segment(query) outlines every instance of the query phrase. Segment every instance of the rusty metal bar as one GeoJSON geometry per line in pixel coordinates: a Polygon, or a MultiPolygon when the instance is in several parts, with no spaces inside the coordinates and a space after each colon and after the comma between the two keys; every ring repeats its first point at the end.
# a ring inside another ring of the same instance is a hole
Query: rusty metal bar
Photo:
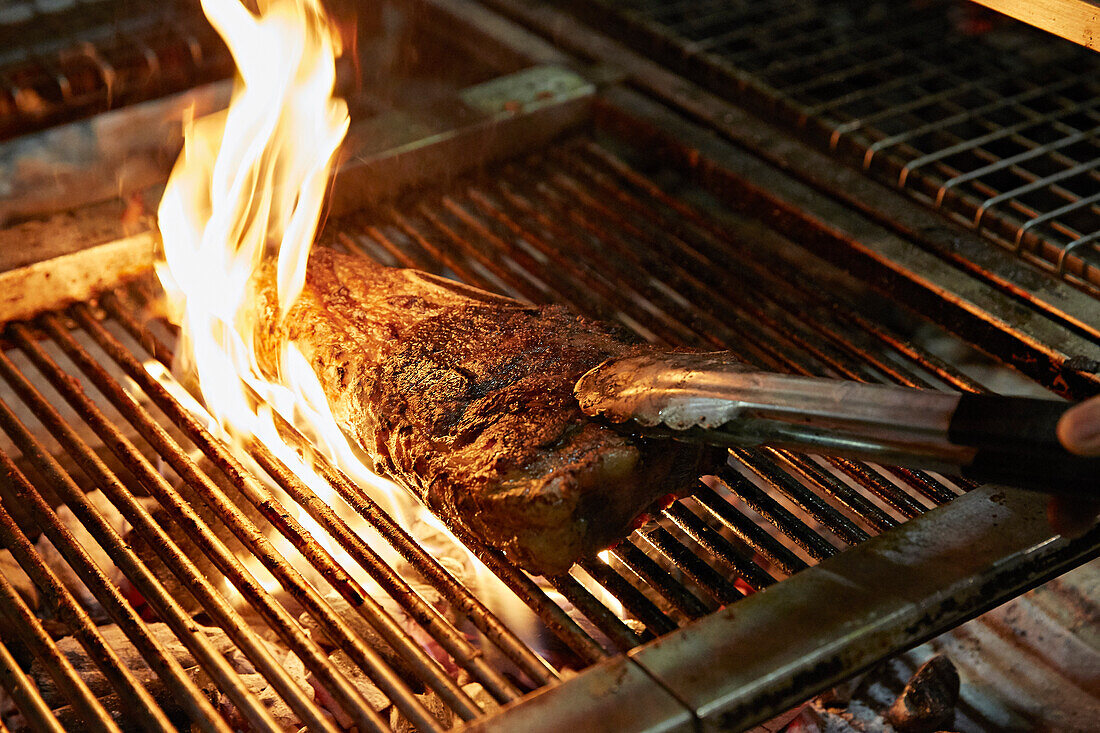
{"type": "Polygon", "coordinates": [[[641,643],[642,639],[604,604],[599,601],[586,587],[570,574],[546,577],[550,585],[596,626],[619,650],[625,652],[641,643]]]}
{"type": "MultiPolygon", "coordinates": [[[[661,339],[668,343],[710,343],[719,348],[734,347],[751,359],[775,369],[782,362],[773,345],[766,339],[750,337],[757,332],[755,325],[747,321],[713,318],[712,313],[702,317],[706,322],[699,327],[685,331],[683,326],[700,320],[698,312],[687,311],[682,302],[667,304],[667,293],[633,283],[650,283],[652,274],[632,268],[626,278],[615,278],[609,275],[624,264],[621,259],[632,248],[614,238],[609,241],[619,254],[619,262],[607,258],[586,243],[585,233],[593,234],[602,240],[607,238],[608,231],[591,228],[587,220],[579,222],[588,232],[567,226],[569,207],[561,205],[550,190],[541,187],[536,179],[529,177],[520,181],[521,175],[513,170],[511,178],[498,180],[494,188],[504,206],[497,206],[475,187],[469,191],[472,200],[485,214],[494,218],[535,246],[564,271],[575,270],[585,284],[596,287],[615,308],[603,307],[603,311],[631,313],[635,321],[640,320],[661,335],[661,339]],[[651,321],[655,315],[663,321],[674,315],[675,322],[683,324],[678,329],[656,328],[651,321]],[[529,221],[553,235],[554,241],[548,242],[532,226],[522,226],[521,221],[529,221]],[[521,192],[524,187],[532,191],[545,206],[537,206],[521,192]],[[635,300],[647,300],[654,305],[646,310],[631,309],[635,300]],[[584,253],[584,257],[568,257],[563,246],[584,253]],[[609,284],[606,288],[600,287],[605,279],[609,284]],[[664,308],[656,307],[664,300],[664,308]]],[[[723,299],[722,295],[712,291],[706,297],[723,299]]],[[[523,171],[528,177],[532,171],[523,171]]]]}
{"type": "MultiPolygon", "coordinates": [[[[36,469],[42,473],[74,513],[96,538],[100,546],[172,629],[189,651],[207,664],[207,668],[244,715],[262,730],[273,730],[276,724],[266,709],[248,694],[239,678],[202,632],[123,540],[90,503],[76,484],[18,420],[4,402],[0,401],[0,424],[36,469]]],[[[5,454],[0,453],[0,463],[20,496],[30,500],[42,530],[135,646],[152,669],[180,695],[181,703],[197,722],[212,730],[224,730],[210,703],[194,687],[178,662],[149,631],[145,624],[57,518],[47,502],[5,454]]]]}
{"type": "MultiPolygon", "coordinates": [[[[372,648],[367,647],[332,610],[250,519],[201,471],[153,418],[139,405],[71,338],[54,316],[45,316],[42,321],[50,334],[117,408],[181,477],[189,483],[286,589],[316,618],[327,634],[341,645],[411,722],[427,732],[439,727],[430,714],[372,648]]],[[[267,520],[300,549],[305,547],[310,564],[328,561],[330,569],[335,563],[284,510],[255,477],[245,471],[221,445],[145,371],[141,364],[99,323],[85,304],[77,304],[70,310],[79,324],[153,401],[225,474],[267,520]]],[[[266,620],[334,696],[349,715],[360,720],[365,729],[384,729],[385,723],[283,607],[260,596],[253,604],[266,615],[266,620]]],[[[341,570],[334,586],[350,580],[341,570]]],[[[331,726],[327,720],[320,727],[331,726]]]]}
{"type": "Polygon", "coordinates": [[[724,498],[705,485],[700,485],[692,495],[692,499],[705,509],[735,535],[774,564],[787,575],[791,575],[807,567],[806,563],[727,502],[724,498]]]}
{"type": "Polygon", "coordinates": [[[145,730],[172,731],[174,727],[146,689],[140,685],[99,633],[90,617],[75,601],[26,536],[22,533],[9,513],[0,505],[0,543],[9,550],[27,575],[43,593],[43,597],[54,607],[56,617],[69,625],[73,635],[140,721],[145,730]]]}
{"type": "MultiPolygon", "coordinates": [[[[18,373],[5,355],[0,354],[0,372],[27,404],[32,406],[43,422],[89,476],[94,478],[127,520],[142,534],[158,555],[274,687],[295,710],[308,710],[311,703],[248,625],[202,575],[142,506],[22,375],[18,373]]],[[[264,594],[262,588],[244,569],[232,552],[219,541],[188,504],[101,412],[32,338],[25,326],[11,323],[7,332],[55,388],[122,462],[165,508],[171,508],[174,521],[189,530],[189,534],[246,598],[264,594]]],[[[210,658],[203,652],[195,656],[204,665],[213,664],[209,672],[225,689],[258,709],[251,714],[259,716],[261,707],[247,691],[244,684],[220,657],[210,658]]]]}
{"type": "MultiPolygon", "coordinates": [[[[29,649],[41,663],[56,683],[60,692],[72,703],[86,726],[91,730],[117,733],[121,730],[80,677],[70,661],[58,649],[37,618],[5,576],[0,573],[0,617],[6,618],[29,649]]],[[[7,456],[0,454],[0,459],[7,463],[7,456]]]]}
{"type": "Polygon", "coordinates": [[[857,544],[871,536],[859,527],[823,498],[806,487],[789,474],[783,471],[770,459],[759,451],[738,450],[731,451],[742,463],[774,489],[779,491],[803,511],[826,527],[838,538],[850,545],[857,544]]]}
{"type": "Polygon", "coordinates": [[[9,694],[31,729],[39,733],[64,733],[64,729],[45,703],[36,687],[19,666],[4,643],[0,643],[0,685],[9,694]]]}
{"type": "Polygon", "coordinates": [[[830,475],[807,456],[786,451],[769,448],[764,448],[760,451],[769,457],[795,469],[820,490],[832,496],[866,522],[880,532],[895,526],[897,522],[851,487],[830,475]]]}
{"type": "Polygon", "coordinates": [[[927,509],[905,493],[895,484],[887,480],[879,473],[865,464],[851,460],[829,457],[827,462],[846,473],[862,486],[872,492],[901,514],[907,519],[919,516],[927,509]]]}
{"type": "Polygon", "coordinates": [[[627,538],[612,548],[610,552],[627,568],[644,581],[675,609],[689,619],[699,618],[708,612],[708,608],[693,594],[681,584],[675,581],[670,574],[655,561],[643,552],[627,538]]]}
{"type": "Polygon", "coordinates": [[[740,598],[742,594],[730,580],[720,574],[701,557],[691,551],[667,530],[660,526],[642,528],[637,535],[665,557],[690,578],[717,603],[724,605],[740,598]]]}
{"type": "MultiPolygon", "coordinates": [[[[466,194],[476,208],[533,247],[552,264],[552,268],[539,268],[568,274],[567,281],[581,283],[590,295],[599,299],[598,307],[588,312],[624,321],[637,331],[644,330],[642,335],[651,334],[668,343],[700,341],[679,320],[657,308],[650,300],[652,293],[647,293],[632,280],[615,280],[608,269],[601,267],[592,250],[583,258],[569,257],[563,245],[585,252],[585,245],[575,233],[562,224],[562,218],[537,206],[519,187],[499,178],[492,189],[499,203],[482,187],[475,185],[467,187],[466,194]]],[[[562,299],[570,303],[568,296],[562,299]]]]}
{"type": "Polygon", "coordinates": [[[727,465],[719,472],[718,476],[725,488],[744,502],[758,514],[785,534],[816,560],[821,560],[836,553],[837,549],[781,505],[743,476],[727,465]]]}

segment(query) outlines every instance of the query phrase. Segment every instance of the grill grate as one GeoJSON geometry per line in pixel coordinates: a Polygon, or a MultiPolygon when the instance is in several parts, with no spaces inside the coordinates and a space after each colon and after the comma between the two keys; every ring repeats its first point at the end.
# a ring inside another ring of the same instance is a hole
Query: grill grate
{"type": "Polygon", "coordinates": [[[849,159],[878,177],[1017,253],[1082,285],[1100,287],[1100,109],[1100,57],[1095,52],[953,0],[853,2],[849,0],[770,0],[764,3],[723,0],[701,4],[664,0],[605,0],[576,7],[578,13],[597,18],[602,31],[621,35],[695,81],[750,104],[801,129],[823,147],[849,159]]]}
{"type": "MultiPolygon", "coordinates": [[[[3,330],[11,349],[0,357],[0,375],[18,398],[0,401],[0,427],[14,444],[2,454],[0,540],[41,589],[44,605],[72,633],[131,715],[151,729],[167,729],[180,715],[207,730],[226,730],[226,700],[257,730],[276,726],[271,700],[277,697],[311,730],[333,729],[315,691],[323,689],[361,730],[388,730],[387,706],[424,731],[445,728],[556,681],[564,669],[584,667],[703,616],[962,493],[966,484],[924,472],[813,458],[773,449],[736,451],[727,467],[613,549],[554,579],[532,578],[470,536],[459,538],[538,618],[528,628],[491,611],[478,588],[443,565],[360,486],[310,452],[332,496],[323,498],[262,448],[248,446],[252,468],[224,446],[147,371],[146,359],[172,360],[163,324],[148,318],[147,291],[135,287],[105,296],[98,312],[85,303],[3,330]],[[32,542],[41,530],[51,541],[174,698],[172,711],[152,699],[87,615],[38,560],[32,542]],[[137,592],[126,595],[108,579],[52,508],[64,501],[137,592]],[[386,701],[381,709],[326,652],[322,637],[346,652],[386,701]],[[90,479],[134,528],[132,537],[123,537],[81,488],[90,479]],[[156,620],[187,650],[194,665],[184,668],[152,623],[156,620]],[[364,587],[329,548],[337,548],[378,586],[364,587]],[[135,553],[133,537],[140,538],[174,578],[135,553]],[[256,690],[236,659],[243,659],[266,679],[267,691],[256,690]],[[370,538],[353,531],[337,505],[368,522],[370,538]],[[304,671],[298,677],[267,641],[276,638],[304,671]],[[107,448],[111,463],[84,436],[85,428],[107,448]],[[229,597],[215,585],[220,573],[236,591],[229,597]],[[184,534],[207,564],[182,549],[184,534]],[[195,670],[221,690],[211,697],[195,670]],[[150,496],[169,518],[148,508],[150,496]],[[444,599],[449,616],[429,599],[444,599]]],[[[758,222],[712,213],[711,200],[671,169],[648,170],[612,141],[581,136],[440,192],[328,222],[326,244],[393,264],[416,266],[540,303],[563,302],[667,344],[733,349],[757,366],[800,373],[976,391],[980,384],[911,342],[904,331],[862,314],[887,312],[888,305],[758,222]]],[[[56,682],[72,715],[90,729],[112,729],[112,715],[25,600],[0,576],[0,611],[29,652],[56,682]]],[[[0,655],[0,679],[27,721],[50,729],[56,700],[45,701],[7,647],[0,655]]]]}
{"type": "Polygon", "coordinates": [[[62,0],[55,2],[16,0],[0,9],[0,140],[109,109],[180,91],[233,74],[233,64],[229,53],[196,4],[172,0],[160,3],[154,0],[62,0]]]}

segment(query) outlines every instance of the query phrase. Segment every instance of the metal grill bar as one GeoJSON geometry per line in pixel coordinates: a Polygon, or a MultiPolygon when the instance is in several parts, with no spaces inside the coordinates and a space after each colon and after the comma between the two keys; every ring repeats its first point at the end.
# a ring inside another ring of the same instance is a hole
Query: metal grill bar
{"type": "MultiPolygon", "coordinates": [[[[133,554],[114,530],[86,499],[83,493],[46,450],[40,446],[4,405],[0,402],[0,423],[45,476],[87,527],[92,528],[101,546],[165,620],[192,654],[205,662],[207,670],[249,720],[262,729],[275,724],[267,710],[250,695],[237,675],[151,573],[145,564],[133,554]]],[[[217,730],[220,720],[206,701],[190,683],[179,664],[149,632],[131,607],[79,546],[35,488],[14,466],[6,455],[0,454],[0,463],[7,464],[19,490],[26,493],[36,506],[36,517],[52,519],[40,527],[111,615],[161,678],[173,687],[197,722],[204,723],[211,730],[217,730]]],[[[279,684],[279,678],[285,676],[277,665],[271,664],[272,684],[279,684]]],[[[121,505],[138,518],[136,500],[121,505]]],[[[114,482],[109,482],[103,487],[109,491],[115,488],[114,482]]],[[[118,497],[133,499],[126,491],[118,497]]],[[[304,709],[309,703],[302,698],[301,703],[304,709]]],[[[288,689],[295,689],[287,680],[288,689]]]]}
{"type": "MultiPolygon", "coordinates": [[[[10,551],[30,578],[44,593],[54,607],[58,618],[74,630],[73,634],[106,677],[125,699],[128,707],[134,711],[146,729],[167,731],[172,730],[171,724],[145,688],[138,683],[128,669],[123,666],[117,655],[105,642],[87,613],[73,600],[57,577],[47,566],[28,539],[21,533],[12,517],[0,506],[0,540],[10,551]]],[[[4,579],[5,594],[9,584],[4,579]]]]}
{"type": "Polygon", "coordinates": [[[693,594],[676,581],[664,568],[634,545],[628,539],[613,547],[610,554],[635,574],[650,587],[655,589],[679,614],[689,619],[701,617],[710,610],[693,594]]]}
{"type": "MultiPolygon", "coordinates": [[[[38,397],[20,375],[5,373],[22,393],[29,394],[40,412],[56,435],[61,437],[90,473],[117,498],[130,522],[147,536],[151,547],[171,550],[160,556],[179,578],[185,582],[189,591],[203,602],[204,607],[234,639],[251,660],[275,685],[284,687],[291,695],[298,694],[293,683],[246,623],[197,572],[170,539],[103,465],[95,454],[77,438],[56,413],[38,397]]],[[[235,581],[239,589],[243,586],[258,594],[262,592],[254,579],[250,578],[229,551],[218,541],[187,504],[131,444],[30,337],[23,326],[14,324],[8,328],[10,335],[61,393],[133,473],[141,478],[144,486],[151,488],[163,505],[172,507],[175,521],[184,523],[210,556],[219,562],[219,569],[235,581]]],[[[63,349],[68,343],[68,334],[61,330],[63,349]]]]}
{"type": "MultiPolygon", "coordinates": [[[[424,731],[438,728],[430,714],[374,650],[364,644],[276,549],[260,529],[190,460],[149,414],[133,402],[53,319],[45,321],[50,333],[108,397],[114,405],[173,468],[193,487],[250,549],[287,591],[291,592],[330,637],[336,639],[408,718],[424,731]]],[[[292,517],[282,511],[279,502],[249,473],[145,371],[141,364],[97,321],[86,305],[76,304],[72,313],[84,330],[203,451],[212,462],[229,477],[251,504],[316,566],[325,565],[326,577],[338,591],[351,586],[353,581],[292,517]]],[[[340,701],[349,716],[360,718],[363,728],[385,730],[385,724],[356,689],[328,661],[323,652],[281,605],[265,594],[249,600],[306,665],[340,701]]],[[[323,717],[317,727],[332,727],[323,717]]]]}
{"type": "Polygon", "coordinates": [[[639,534],[640,538],[660,553],[669,558],[675,567],[679,568],[710,596],[713,601],[721,605],[725,605],[738,599],[743,595],[735,584],[715,570],[681,543],[667,530],[660,526],[644,528],[639,534]]]}
{"type": "Polygon", "coordinates": [[[658,636],[668,633],[676,629],[678,625],[644,594],[620,575],[612,570],[607,563],[599,559],[581,560],[578,565],[591,577],[609,590],[633,616],[642,621],[653,635],[658,636]]]}
{"type": "Polygon", "coordinates": [[[40,623],[6,578],[0,577],[0,611],[9,622],[16,626],[21,637],[32,649],[70,701],[80,712],[83,723],[93,730],[116,732],[120,730],[88,688],[78,676],[70,661],[60,652],[40,623]]]}
{"type": "Polygon", "coordinates": [[[123,3],[109,0],[93,4],[83,2],[63,5],[44,13],[39,6],[28,5],[32,13],[25,18],[0,17],[0,120],[0,138],[24,133],[95,112],[175,92],[231,75],[234,66],[225,45],[194,6],[180,2],[157,3],[147,1],[123,3]]]}
{"type": "Polygon", "coordinates": [[[586,588],[571,575],[565,574],[547,579],[551,586],[593,623],[620,651],[627,651],[642,642],[642,637],[629,627],[614,613],[603,604],[586,588]]]}
{"type": "MultiPolygon", "coordinates": [[[[1100,210],[1087,206],[1064,208],[1087,196],[1098,180],[1095,157],[1083,148],[1095,123],[1097,56],[1088,50],[1001,18],[979,32],[966,26],[947,1],[929,4],[818,2],[724,3],[720,13],[689,22],[675,3],[643,0],[603,0],[595,4],[562,3],[600,28],[721,95],[758,108],[773,118],[808,132],[830,152],[858,161],[870,172],[924,202],[938,200],[944,212],[1004,246],[1096,293],[1100,285],[1100,253],[1093,238],[1066,249],[1100,228],[1100,210]],[[1039,169],[1019,168],[1009,162],[1022,148],[1039,169]],[[1061,183],[1079,179],[1072,191],[1061,183]],[[1043,216],[1042,226],[1027,222],[1043,216]],[[1008,49],[1028,48],[1024,55],[1008,49]]],[[[515,0],[495,0],[492,4],[515,10],[515,0]]]]}
{"type": "Polygon", "coordinates": [[[786,530],[791,539],[816,560],[821,560],[834,554],[838,550],[817,533],[808,531],[804,524],[766,493],[729,467],[725,467],[719,477],[724,488],[735,495],[762,517],[778,529],[786,530]]]}
{"type": "Polygon", "coordinates": [[[719,533],[686,507],[680,504],[675,504],[665,510],[664,516],[688,535],[711,555],[724,561],[753,591],[760,590],[777,581],[749,558],[744,556],[719,533]]]}

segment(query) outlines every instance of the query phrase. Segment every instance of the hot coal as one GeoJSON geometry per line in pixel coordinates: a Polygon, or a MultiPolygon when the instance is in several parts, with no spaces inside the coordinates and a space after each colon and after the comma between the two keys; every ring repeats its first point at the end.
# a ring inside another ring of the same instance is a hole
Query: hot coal
{"type": "MultiPolygon", "coordinates": [[[[329,659],[333,664],[349,681],[376,712],[381,712],[390,706],[390,701],[370,680],[351,659],[346,652],[338,651],[330,655],[329,659]]],[[[311,676],[309,680],[313,686],[316,701],[332,714],[340,727],[346,729],[351,727],[354,722],[322,685],[311,676]]]]}
{"type": "MultiPolygon", "coordinates": [[[[108,645],[114,649],[121,662],[134,676],[137,682],[147,690],[171,719],[182,719],[185,715],[176,696],[167,689],[157,675],[149,668],[141,655],[117,625],[102,625],[98,630],[108,645]]],[[[137,724],[131,711],[126,710],[110,683],[74,637],[69,636],[57,640],[58,649],[72,664],[80,678],[103,704],[106,710],[124,730],[134,730],[137,724]]],[[[149,631],[181,665],[198,687],[214,701],[217,695],[216,687],[171,630],[163,623],[149,624],[149,631]]],[[[66,728],[74,730],[80,729],[79,718],[67,703],[67,699],[37,659],[30,667],[30,676],[38,687],[46,704],[50,706],[66,728]]],[[[223,652],[232,648],[232,643],[220,629],[203,628],[214,647],[223,652]]]]}
{"type": "MultiPolygon", "coordinates": [[[[422,691],[422,684],[403,659],[353,607],[341,595],[331,591],[324,600],[345,623],[352,632],[377,652],[390,667],[415,691],[422,691]]],[[[304,613],[298,618],[303,627],[323,646],[331,650],[336,648],[336,643],[328,637],[309,613],[304,613]]]]}
{"type": "Polygon", "coordinates": [[[936,655],[922,665],[909,681],[892,706],[886,711],[885,716],[896,729],[905,733],[921,733],[940,729],[950,720],[959,697],[960,679],[954,664],[946,656],[936,655]]]}
{"type": "MultiPolygon", "coordinates": [[[[453,713],[435,693],[427,692],[416,696],[424,706],[440,723],[442,728],[449,728],[453,721],[453,713]]],[[[390,727],[394,733],[416,733],[417,729],[404,717],[396,707],[390,707],[390,727]]]]}

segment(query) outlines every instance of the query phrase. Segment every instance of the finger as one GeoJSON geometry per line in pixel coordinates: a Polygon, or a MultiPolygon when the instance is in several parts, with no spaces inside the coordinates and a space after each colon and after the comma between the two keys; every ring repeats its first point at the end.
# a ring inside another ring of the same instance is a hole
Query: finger
{"type": "Polygon", "coordinates": [[[1072,538],[1079,537],[1085,533],[1095,524],[1097,516],[1100,512],[1100,501],[1061,496],[1053,496],[1048,503],[1048,520],[1052,528],[1061,535],[1072,538]]]}
{"type": "Polygon", "coordinates": [[[1100,398],[1093,398],[1069,409],[1062,416],[1057,426],[1058,438],[1070,452],[1082,455],[1100,455],[1100,398]]]}

